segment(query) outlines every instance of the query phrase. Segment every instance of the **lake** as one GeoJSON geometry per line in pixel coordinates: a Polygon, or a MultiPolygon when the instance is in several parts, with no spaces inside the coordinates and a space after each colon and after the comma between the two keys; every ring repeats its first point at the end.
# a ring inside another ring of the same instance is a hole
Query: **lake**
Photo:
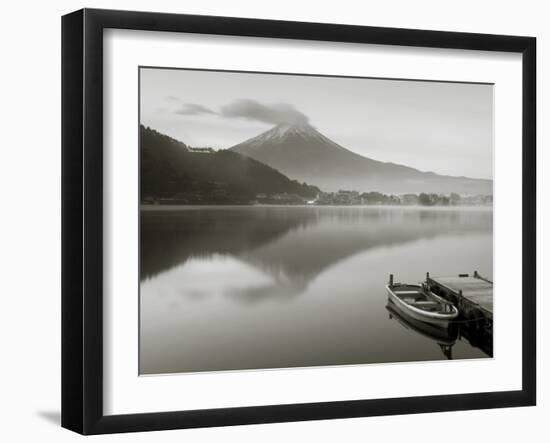
{"type": "Polygon", "coordinates": [[[278,206],[191,206],[171,207],[141,207],[140,319],[140,374],[148,374],[421,361],[490,357],[490,353],[471,338],[464,338],[458,326],[444,333],[413,322],[388,308],[388,298],[385,288],[390,272],[397,281],[415,283],[423,280],[427,271],[432,275],[453,275],[477,271],[489,280],[493,279],[493,212],[486,208],[462,208],[278,206]]]}

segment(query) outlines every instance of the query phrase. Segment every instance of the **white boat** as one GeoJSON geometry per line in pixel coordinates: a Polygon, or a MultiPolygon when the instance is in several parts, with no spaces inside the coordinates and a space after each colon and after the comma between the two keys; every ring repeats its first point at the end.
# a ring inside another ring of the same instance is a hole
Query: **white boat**
{"type": "Polygon", "coordinates": [[[457,317],[459,313],[457,308],[450,302],[436,295],[423,285],[415,285],[409,284],[393,283],[390,278],[390,283],[386,287],[390,298],[397,307],[401,309],[404,313],[417,320],[444,326],[457,317]]]}

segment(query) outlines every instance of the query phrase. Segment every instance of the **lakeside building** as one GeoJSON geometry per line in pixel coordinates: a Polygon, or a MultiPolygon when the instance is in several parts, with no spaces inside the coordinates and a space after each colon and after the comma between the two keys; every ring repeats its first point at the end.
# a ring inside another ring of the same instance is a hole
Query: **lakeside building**
{"type": "Polygon", "coordinates": [[[320,192],[316,200],[316,203],[322,205],[358,205],[362,204],[360,195],[358,191],[350,190],[340,190],[337,192],[320,192]]]}
{"type": "Polygon", "coordinates": [[[212,154],[213,154],[216,152],[213,148],[209,147],[188,147],[188,151],[192,153],[212,154]]]}
{"type": "Polygon", "coordinates": [[[418,195],[414,194],[404,194],[399,197],[401,205],[418,205],[419,202],[418,195]]]}

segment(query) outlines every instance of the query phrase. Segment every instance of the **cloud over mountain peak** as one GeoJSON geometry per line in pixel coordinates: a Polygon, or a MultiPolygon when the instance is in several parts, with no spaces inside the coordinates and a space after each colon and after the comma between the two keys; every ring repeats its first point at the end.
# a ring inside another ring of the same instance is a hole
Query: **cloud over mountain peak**
{"type": "Polygon", "coordinates": [[[230,118],[242,118],[270,124],[305,124],[309,123],[309,118],[302,112],[297,109],[291,104],[285,103],[263,104],[254,100],[246,99],[240,99],[222,107],[220,113],[222,116],[230,118]]]}

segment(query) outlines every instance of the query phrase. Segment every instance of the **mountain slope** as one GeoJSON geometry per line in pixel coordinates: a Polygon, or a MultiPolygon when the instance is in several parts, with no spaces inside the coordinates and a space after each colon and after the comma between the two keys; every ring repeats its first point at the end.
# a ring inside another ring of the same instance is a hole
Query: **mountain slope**
{"type": "Polygon", "coordinates": [[[307,198],[315,197],[320,189],[290,179],[274,169],[248,157],[226,150],[208,153],[193,152],[187,145],[152,129],[140,126],[141,167],[141,199],[170,198],[204,201],[235,202],[253,199],[257,193],[283,193],[294,194],[307,198]]]}
{"type": "Polygon", "coordinates": [[[431,172],[423,172],[413,168],[392,163],[387,163],[367,158],[348,150],[331,140],[309,125],[278,125],[273,128],[253,138],[234,146],[231,150],[255,159],[280,171],[291,178],[317,184],[323,191],[335,191],[341,189],[354,189],[360,191],[378,191],[388,193],[416,193],[423,192],[471,194],[492,194],[492,181],[462,177],[441,176],[431,172]]]}

